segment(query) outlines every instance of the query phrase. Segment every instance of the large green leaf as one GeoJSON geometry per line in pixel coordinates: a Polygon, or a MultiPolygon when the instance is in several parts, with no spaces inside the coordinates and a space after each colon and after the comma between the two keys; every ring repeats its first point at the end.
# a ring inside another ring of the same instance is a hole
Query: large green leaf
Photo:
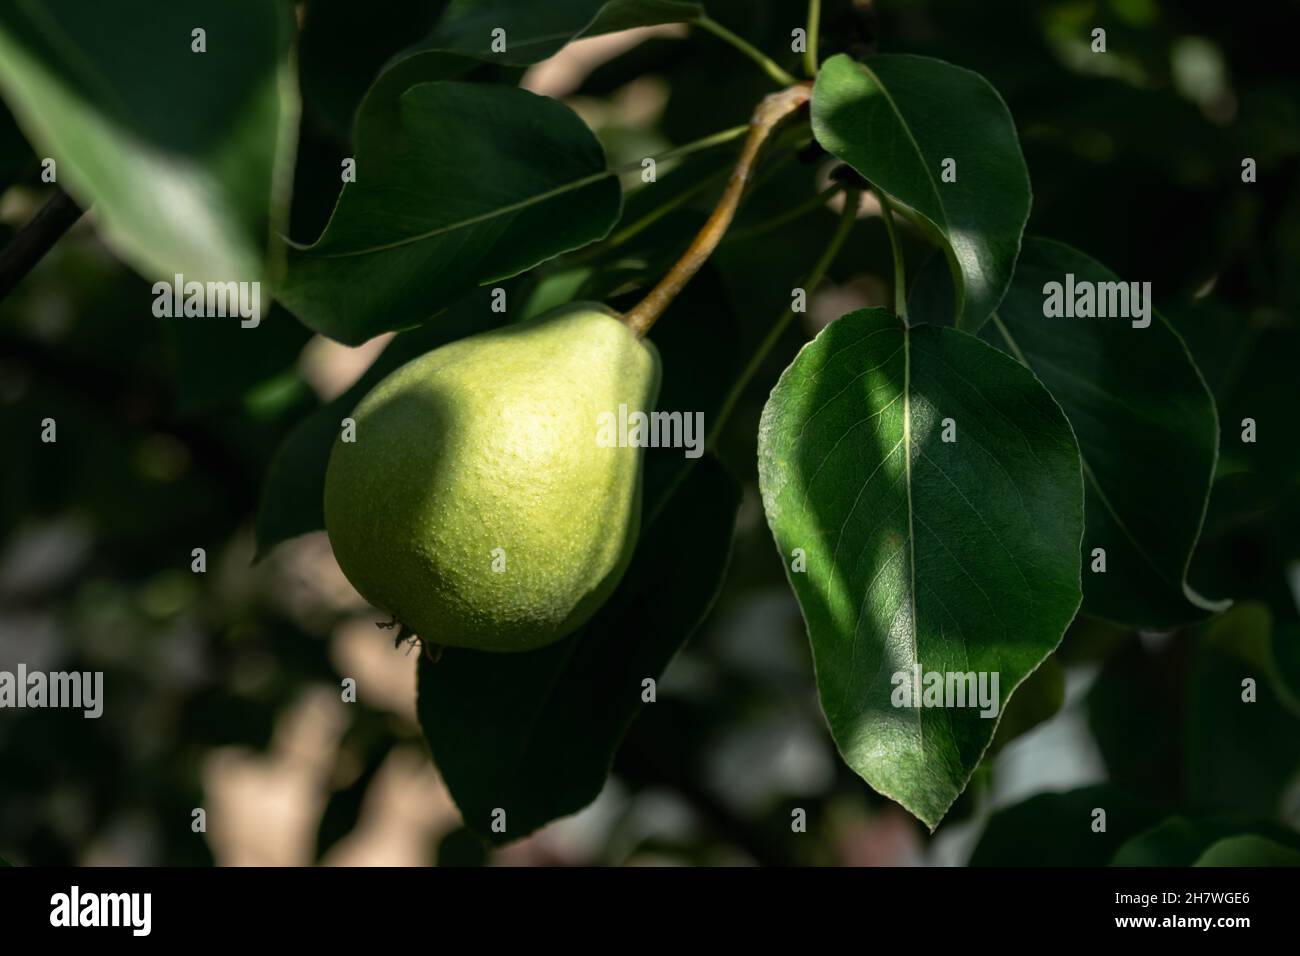
{"type": "Polygon", "coordinates": [[[897,707],[892,702],[894,674],[971,671],[998,676],[999,713],[1014,690],[1056,648],[1080,601],[1078,544],[1083,523],[1079,456],[1065,415],[1029,371],[967,333],[926,326],[909,328],[881,309],[855,311],[825,328],[782,375],[763,413],[759,444],[759,476],[767,518],[788,569],[796,548],[806,555],[807,571],[788,573],[809,628],[822,704],[837,744],[849,765],[873,786],[934,828],[961,791],[990,743],[998,720],[981,717],[979,708],[897,707]],[[955,425],[956,442],[942,440],[948,419],[955,425]]]}
{"type": "Polygon", "coordinates": [[[976,330],[998,305],[1012,276],[1031,201],[1030,182],[1012,118],[998,93],[980,75],[938,60],[908,55],[877,56],[862,64],[842,54],[826,60],[817,78],[812,101],[813,130],[820,144],[916,215],[924,227],[935,234],[946,254],[956,288],[957,327],[976,330]],[[955,160],[956,181],[944,182],[943,163],[955,160]]]}
{"type": "Polygon", "coordinates": [[[548,58],[573,39],[666,23],[692,21],[703,13],[702,4],[677,0],[553,0],[543,3],[532,0],[452,0],[444,20],[423,47],[445,49],[515,64],[529,64],[548,58]],[[505,52],[492,50],[493,32],[497,28],[505,31],[505,52]]]}
{"type": "Polygon", "coordinates": [[[617,591],[586,627],[555,645],[522,654],[495,654],[448,647],[436,665],[421,660],[418,714],[435,762],[470,829],[497,844],[517,839],[556,818],[576,811],[598,796],[619,743],[642,706],[643,680],[657,678],[703,618],[717,594],[728,558],[739,495],[733,481],[712,457],[701,458],[669,499],[675,467],[660,468],[672,455],[651,457],[652,472],[647,477],[646,522],[634,559],[617,591]],[[505,810],[505,833],[492,832],[493,812],[505,810]]]}
{"type": "Polygon", "coordinates": [[[1204,598],[1187,584],[1186,575],[1205,514],[1217,456],[1218,420],[1213,398],[1178,333],[1153,309],[1148,327],[1134,327],[1130,318],[1048,318],[1043,315],[1046,282],[1064,283],[1068,273],[1078,282],[1115,282],[1119,279],[1095,261],[1064,244],[1040,239],[1026,239],[1011,287],[983,337],[1028,365],[1062,405],[1077,435],[1085,471],[1087,530],[1084,540],[1084,612],[1133,627],[1163,628],[1194,621],[1228,605],[1204,598]],[[1106,551],[1106,572],[1092,572],[1092,550],[1101,547],[1106,551]]]}
{"type": "Polygon", "coordinates": [[[355,344],[384,331],[416,326],[475,285],[513,276],[551,257],[603,237],[618,218],[622,193],[617,179],[607,171],[602,148],[588,128],[567,106],[523,90],[439,80],[390,90],[382,77],[375,86],[395,95],[368,95],[358,118],[357,181],[346,185],[324,234],[311,246],[292,249],[280,297],[304,323],[333,338],[355,344]]]}
{"type": "Polygon", "coordinates": [[[375,0],[362,4],[347,0],[308,0],[299,43],[300,73],[304,108],[343,141],[350,137],[354,114],[367,90],[386,63],[397,53],[410,45],[412,37],[428,33],[442,14],[448,0],[375,0]]]}
{"type": "Polygon", "coordinates": [[[1162,817],[1156,805],[1107,784],[1102,784],[1061,792],[1038,794],[992,815],[969,861],[970,866],[1104,866],[1129,839],[1155,825],[1162,817]],[[1096,810],[1104,810],[1104,830],[1098,830],[1102,820],[1096,810]]]}
{"type": "Polygon", "coordinates": [[[1300,718],[1287,707],[1295,699],[1278,668],[1269,614],[1255,604],[1243,604],[1204,626],[1198,634],[1183,696],[1186,715],[1184,776],[1188,799],[1199,806],[1272,818],[1285,811],[1288,796],[1300,778],[1300,718]],[[1254,680],[1254,699],[1247,701],[1244,680],[1254,680]]]}
{"type": "Polygon", "coordinates": [[[272,237],[281,227],[287,206],[298,106],[289,50],[293,31],[290,7],[264,0],[193,0],[184,4],[139,0],[65,0],[55,6],[36,0],[0,0],[0,90],[40,153],[56,160],[60,183],[84,205],[94,204],[96,217],[113,246],[136,269],[150,279],[169,279],[177,272],[194,281],[259,281],[266,276],[267,251],[279,251],[272,237]],[[207,53],[191,52],[191,30],[206,29],[207,53]]]}

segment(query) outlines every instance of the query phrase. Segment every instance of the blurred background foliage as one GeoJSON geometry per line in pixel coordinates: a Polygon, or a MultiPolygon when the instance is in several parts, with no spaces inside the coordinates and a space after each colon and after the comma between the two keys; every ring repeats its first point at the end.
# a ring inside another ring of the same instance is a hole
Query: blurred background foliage
{"type": "MultiPolygon", "coordinates": [[[[278,443],[314,409],[343,393],[375,357],[382,340],[351,350],[319,339],[277,309],[253,338],[233,321],[154,319],[149,284],[115,260],[87,218],[0,305],[0,669],[104,670],[109,703],[99,721],[65,711],[0,711],[0,855],[17,864],[615,863],[984,863],[1193,862],[1213,839],[1246,831],[1287,843],[1300,823],[1300,526],[1296,372],[1300,365],[1300,78],[1294,69],[1295,4],[1268,2],[1226,15],[1207,0],[842,1],[826,3],[822,53],[912,52],[980,71],[1005,97],[1020,133],[1035,192],[1029,232],[1069,242],[1126,278],[1153,282],[1158,304],[1183,332],[1219,401],[1224,454],[1191,579],[1206,593],[1239,601],[1225,617],[1173,634],[1137,634],[1080,619],[1050,662],[1016,697],[992,753],[935,837],[867,787],[837,759],[816,702],[806,636],[761,512],[754,471],[756,422],[768,389],[807,335],[852,307],[888,302],[890,253],[878,213],[862,216],[805,320],[769,358],[724,434],[721,457],[745,487],[730,572],[717,607],[662,680],[658,701],[636,721],[597,804],[519,843],[490,853],[466,832],[428,760],[414,715],[415,665],[339,575],[322,533],[295,538],[252,566],[258,490],[278,443]],[[1240,419],[1261,421],[1259,451],[1241,452],[1240,419]],[[1094,806],[1111,807],[1106,841],[1090,840],[1094,806]],[[1260,682],[1259,703],[1241,704],[1241,677],[1260,682]],[[58,444],[39,442],[44,417],[58,420],[58,444]],[[342,678],[358,679],[359,701],[340,702],[342,678]],[[1106,55],[1087,49],[1095,26],[1107,29],[1106,55]],[[1257,160],[1258,182],[1240,183],[1242,158],[1257,160]],[[195,547],[207,549],[207,573],[189,571],[195,547]],[[194,808],[207,810],[207,833],[192,831],[194,808]],[[807,833],[791,833],[795,810],[807,811],[807,833]]],[[[770,84],[760,72],[700,30],[673,27],[583,42],[523,75],[529,88],[566,99],[596,131],[616,165],[742,122],[770,84]]],[[[705,315],[714,334],[692,340],[690,373],[670,377],[682,407],[716,408],[724,382],[788,302],[791,274],[803,274],[826,241],[835,217],[813,198],[827,183],[826,157],[792,147],[774,151],[725,245],[660,328],[670,337],[705,315]]],[[[431,0],[312,0],[297,4],[302,115],[290,235],[314,240],[333,207],[356,104],[388,59],[425,36],[443,6],[431,0]]],[[[626,223],[680,190],[684,201],[659,223],[613,251],[581,251],[546,264],[513,286],[540,308],[549,295],[617,298],[647,284],[676,256],[721,189],[725,149],[663,172],[655,194],[628,192],[626,223]]],[[[48,199],[35,154],[0,108],[0,243],[48,199]]],[[[709,14],[768,52],[787,49],[803,0],[709,0],[709,14]]],[[[928,251],[919,235],[903,233],[913,275],[928,251]]]]}

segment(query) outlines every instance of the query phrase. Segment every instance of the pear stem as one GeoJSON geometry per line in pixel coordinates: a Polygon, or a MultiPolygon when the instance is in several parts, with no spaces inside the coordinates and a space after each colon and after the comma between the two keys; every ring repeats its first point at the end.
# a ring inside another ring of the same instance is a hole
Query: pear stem
{"type": "Polygon", "coordinates": [[[622,317],[622,321],[636,334],[643,337],[709,257],[724,236],[732,221],[762,146],[781,120],[806,104],[811,97],[811,83],[801,83],[765,97],[758,105],[749,124],[749,133],[727,186],[710,217],[680,259],[642,301],[622,317]]]}

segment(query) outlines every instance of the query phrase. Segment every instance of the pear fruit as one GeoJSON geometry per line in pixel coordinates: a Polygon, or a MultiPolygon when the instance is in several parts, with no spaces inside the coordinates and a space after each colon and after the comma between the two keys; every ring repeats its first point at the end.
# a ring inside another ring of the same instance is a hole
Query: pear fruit
{"type": "Polygon", "coordinates": [[[628,565],[639,532],[643,451],[636,447],[607,447],[597,440],[601,413],[652,412],[660,385],[660,362],[653,345],[634,334],[610,308],[594,303],[571,303],[538,317],[441,346],[397,369],[375,386],[354,409],[355,441],[335,440],[326,475],[324,505],[326,530],[340,567],[358,592],[426,642],[494,651],[525,651],[557,641],[584,624],[613,591],[628,565]]]}

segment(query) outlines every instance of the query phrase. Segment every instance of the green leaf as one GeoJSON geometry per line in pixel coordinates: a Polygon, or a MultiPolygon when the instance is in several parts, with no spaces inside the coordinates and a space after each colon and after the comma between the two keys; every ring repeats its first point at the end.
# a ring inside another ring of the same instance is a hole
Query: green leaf
{"type": "Polygon", "coordinates": [[[37,0],[0,0],[0,89],[37,150],[57,161],[58,181],[84,205],[95,204],[95,216],[113,247],[136,269],[150,279],[169,279],[178,272],[188,281],[259,281],[275,270],[267,267],[268,246],[278,259],[278,245],[271,237],[281,228],[287,208],[298,107],[289,53],[293,30],[289,6],[260,0],[196,0],[183,4],[136,0],[65,0],[56,10],[37,0]],[[207,53],[191,52],[191,31],[200,25],[206,30],[207,53]]]}
{"type": "Polygon", "coordinates": [[[759,433],[759,476],[767,517],[787,569],[802,548],[808,570],[788,572],[808,626],[823,709],[844,760],[872,786],[934,828],[963,789],[993,737],[997,720],[980,717],[980,708],[895,707],[895,675],[937,672],[975,672],[998,676],[999,713],[1014,690],[1056,648],[1080,601],[1077,545],[1082,529],[1082,492],[1077,449],[1062,411],[1029,371],[967,333],[925,326],[910,329],[881,309],[851,313],[824,329],[783,374],[764,411],[759,433]],[[942,440],[951,419],[957,441],[942,440]]]}
{"type": "Polygon", "coordinates": [[[1224,839],[1214,844],[1200,856],[1193,865],[1201,867],[1300,867],[1300,851],[1255,835],[1243,835],[1224,839]]]}
{"type": "Polygon", "coordinates": [[[1179,674],[1179,661],[1186,648],[1172,641],[1152,646],[1127,632],[1120,648],[1107,656],[1086,694],[1087,723],[1102,757],[1110,783],[1162,803],[1178,800],[1182,753],[1169,742],[1180,739],[1179,706],[1172,696],[1175,689],[1173,675],[1179,674]]]}
{"type": "Polygon", "coordinates": [[[1039,794],[992,815],[969,861],[969,866],[1105,866],[1127,840],[1154,825],[1161,818],[1157,806],[1103,783],[1064,792],[1039,794]],[[1100,832],[1094,830],[1098,820],[1097,809],[1105,811],[1105,830],[1100,832]]]}
{"type": "Polygon", "coordinates": [[[986,757],[993,757],[1010,743],[1055,716],[1064,704],[1065,694],[1065,676],[1064,669],[1054,655],[1047,658],[1024,682],[1016,691],[999,723],[986,757]]]}
{"type": "Polygon", "coordinates": [[[395,101],[375,91],[398,93],[381,79],[363,105],[358,119],[357,182],[346,184],[325,232],[312,246],[292,249],[280,298],[305,324],[339,341],[356,344],[385,331],[416,326],[474,286],[514,276],[551,257],[602,238],[618,219],[622,195],[618,181],[606,168],[602,147],[582,121],[561,103],[517,89],[441,81],[409,86],[395,101]]]}
{"type": "Polygon", "coordinates": [[[1216,374],[1210,379],[1224,425],[1219,472],[1248,470],[1260,476],[1280,497],[1300,492],[1300,428],[1294,414],[1296,368],[1300,366],[1300,328],[1280,324],[1268,325],[1252,322],[1250,316],[1203,301],[1190,308],[1180,308],[1171,318],[1185,337],[1198,363],[1208,363],[1216,374]],[[1255,441],[1242,441],[1245,419],[1254,422],[1255,441]]]}
{"type": "Polygon", "coordinates": [[[186,415],[240,399],[257,386],[292,367],[311,333],[282,308],[273,305],[254,328],[243,328],[239,320],[180,316],[161,319],[175,356],[177,372],[178,411],[186,415]]]}
{"type": "Polygon", "coordinates": [[[343,420],[376,383],[398,367],[432,349],[462,337],[482,331],[500,322],[501,316],[491,311],[487,292],[475,292],[447,311],[438,323],[396,336],[366,372],[342,395],[322,405],[302,420],[281,444],[270,463],[262,487],[256,520],[257,561],[278,543],[293,537],[324,528],[323,499],[325,475],[331,450],[343,420]]]}
{"type": "Polygon", "coordinates": [[[1283,810],[1287,793],[1300,772],[1300,718],[1287,709],[1288,690],[1276,670],[1271,652],[1270,616],[1257,606],[1243,604],[1205,626],[1198,636],[1184,691],[1186,716],[1184,781],[1189,799],[1199,806],[1274,818],[1283,810]],[[1244,680],[1254,680],[1254,700],[1247,701],[1244,680]]]}
{"type": "Polygon", "coordinates": [[[913,213],[944,248],[956,289],[957,327],[977,330],[999,304],[1012,276],[1031,201],[1030,181],[1012,118],[999,94],[980,75],[938,60],[908,55],[877,56],[861,64],[842,54],[824,62],[812,95],[812,124],[817,140],[830,152],[913,213]],[[955,159],[955,182],[943,182],[943,163],[955,159]]]}
{"type": "Polygon", "coordinates": [[[389,60],[409,45],[412,37],[429,33],[447,6],[447,0],[373,0],[362,5],[349,0],[310,0],[307,6],[299,43],[300,74],[304,107],[334,134],[345,140],[351,136],[354,115],[367,90],[389,60]]]}
{"type": "Polygon", "coordinates": [[[447,647],[437,665],[421,661],[418,712],[433,757],[469,829],[496,844],[513,841],[558,817],[573,813],[594,799],[602,788],[621,739],[642,707],[642,681],[659,675],[706,614],[718,592],[728,558],[739,494],[734,482],[711,456],[699,459],[670,499],[672,468],[660,468],[672,455],[650,457],[654,470],[647,476],[646,521],[632,564],[612,598],[583,629],[555,645],[522,654],[494,654],[447,647]],[[499,808],[506,811],[506,832],[492,831],[493,811],[499,808]]]}
{"type": "Polygon", "coordinates": [[[1205,852],[1220,841],[1232,836],[1256,836],[1295,850],[1300,843],[1300,835],[1272,823],[1227,817],[1192,821],[1176,815],[1127,841],[1111,861],[1111,866],[1189,866],[1197,863],[1205,852]]]}
{"type": "Polygon", "coordinates": [[[1064,244],[1032,238],[1025,241],[1012,285],[982,337],[1027,364],[1062,405],[1078,439],[1085,470],[1087,530],[1083,543],[1085,613],[1134,627],[1168,628],[1200,619],[1229,605],[1201,597],[1185,580],[1202,525],[1217,457],[1218,421],[1214,400],[1178,333],[1153,309],[1149,327],[1136,328],[1128,318],[1051,318],[1043,316],[1046,282],[1064,283],[1069,273],[1079,282],[1118,282],[1117,277],[1095,261],[1064,244]],[[1094,548],[1105,549],[1105,573],[1092,571],[1094,548]]]}
{"type": "Polygon", "coordinates": [[[1239,604],[1222,618],[1210,623],[1207,632],[1207,646],[1233,654],[1254,667],[1254,673],[1265,678],[1262,682],[1257,680],[1258,690],[1271,696],[1295,717],[1300,719],[1300,661],[1297,657],[1295,634],[1275,625],[1273,615],[1266,605],[1256,602],[1239,604]]]}
{"type": "Polygon", "coordinates": [[[677,0],[549,0],[543,4],[532,0],[453,0],[443,21],[433,35],[422,47],[444,49],[514,64],[530,64],[548,58],[572,40],[639,27],[695,20],[704,13],[702,4],[677,0]],[[506,51],[498,52],[492,49],[493,31],[499,28],[505,31],[506,51]]]}

